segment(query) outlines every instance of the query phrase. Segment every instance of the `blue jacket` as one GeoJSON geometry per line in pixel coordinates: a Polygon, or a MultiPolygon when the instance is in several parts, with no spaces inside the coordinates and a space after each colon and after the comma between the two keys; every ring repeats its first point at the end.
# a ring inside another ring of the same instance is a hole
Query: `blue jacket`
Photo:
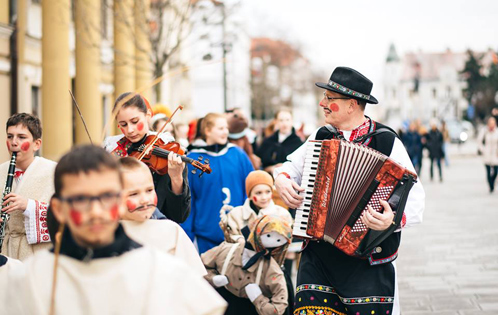
{"type": "Polygon", "coordinates": [[[248,174],[253,171],[253,167],[248,157],[244,151],[238,147],[231,144],[229,144],[218,152],[212,152],[202,148],[192,150],[187,156],[195,160],[201,155],[204,160],[209,158],[209,163],[212,170],[212,174],[205,174],[201,177],[191,172],[193,168],[192,165],[188,165],[189,172],[188,176],[191,192],[191,213],[187,220],[181,225],[192,241],[197,235],[218,244],[224,241],[223,232],[219,226],[220,216],[220,210],[226,197],[222,190],[225,187],[230,190],[231,198],[230,205],[237,206],[242,205],[247,197],[245,190],[245,180],[248,174]]]}

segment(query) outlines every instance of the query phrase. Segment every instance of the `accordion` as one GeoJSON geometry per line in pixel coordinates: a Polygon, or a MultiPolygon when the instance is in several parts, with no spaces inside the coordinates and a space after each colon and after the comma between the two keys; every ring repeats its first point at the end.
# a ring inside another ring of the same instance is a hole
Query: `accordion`
{"type": "Polygon", "coordinates": [[[383,154],[373,149],[360,144],[341,140],[329,140],[319,141],[313,140],[308,142],[306,149],[306,154],[301,186],[305,190],[299,194],[304,198],[302,205],[297,209],[293,231],[293,236],[313,240],[323,240],[330,243],[348,255],[360,257],[369,255],[373,249],[395,231],[399,227],[409,191],[418,178],[414,173],[401,166],[383,154]],[[360,220],[361,215],[370,205],[375,211],[382,212],[382,207],[378,201],[382,199],[387,201],[395,213],[393,224],[387,229],[383,231],[370,230],[360,220]]]}

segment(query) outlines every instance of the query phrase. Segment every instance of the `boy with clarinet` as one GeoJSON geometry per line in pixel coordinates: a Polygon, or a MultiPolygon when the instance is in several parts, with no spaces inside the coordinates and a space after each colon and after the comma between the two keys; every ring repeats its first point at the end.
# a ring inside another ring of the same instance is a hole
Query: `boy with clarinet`
{"type": "MultiPolygon", "coordinates": [[[[54,192],[53,185],[53,174],[57,163],[34,155],[41,148],[42,127],[39,119],[31,114],[19,113],[9,118],[6,125],[7,139],[6,144],[10,154],[16,154],[14,177],[11,192],[4,196],[1,204],[2,218],[10,218],[3,223],[5,235],[1,250],[1,254],[15,259],[24,260],[38,250],[50,247],[50,239],[46,225],[46,215],[47,203],[54,192]]],[[[0,165],[0,179],[6,179],[9,167],[10,161],[0,165]]]]}

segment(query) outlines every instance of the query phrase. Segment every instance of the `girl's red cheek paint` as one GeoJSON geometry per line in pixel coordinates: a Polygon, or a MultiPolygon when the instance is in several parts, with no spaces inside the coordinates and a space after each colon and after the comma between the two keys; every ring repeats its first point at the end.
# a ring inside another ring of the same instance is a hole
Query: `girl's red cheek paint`
{"type": "Polygon", "coordinates": [[[253,201],[255,202],[259,201],[258,200],[256,196],[253,196],[253,201]]]}
{"type": "Polygon", "coordinates": [[[144,123],[143,122],[139,122],[137,125],[137,129],[138,131],[142,131],[144,127],[144,123]]]}

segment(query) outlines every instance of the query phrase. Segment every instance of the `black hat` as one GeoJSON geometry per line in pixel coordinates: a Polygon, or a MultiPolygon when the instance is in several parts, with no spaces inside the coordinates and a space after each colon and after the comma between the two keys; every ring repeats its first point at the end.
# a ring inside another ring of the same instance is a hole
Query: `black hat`
{"type": "Polygon", "coordinates": [[[378,104],[377,99],[370,94],[373,84],[370,80],[357,71],[347,67],[337,67],[330,76],[328,83],[322,83],[318,82],[314,84],[319,87],[325,89],[348,96],[352,98],[364,101],[371,104],[378,104]]]}

